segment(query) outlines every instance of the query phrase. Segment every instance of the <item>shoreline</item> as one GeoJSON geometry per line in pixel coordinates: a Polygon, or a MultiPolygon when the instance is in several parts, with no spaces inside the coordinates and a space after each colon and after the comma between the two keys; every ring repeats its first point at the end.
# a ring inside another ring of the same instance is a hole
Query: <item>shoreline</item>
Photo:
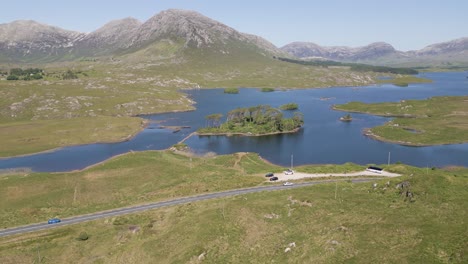
{"type": "Polygon", "coordinates": [[[42,151],[25,154],[16,155],[4,157],[0,157],[0,160],[5,159],[14,158],[25,157],[40,154],[44,154],[54,152],[62,149],[68,147],[74,147],[87,145],[96,144],[105,144],[120,143],[128,141],[134,138],[135,137],[145,129],[147,128],[150,123],[151,123],[149,119],[144,119],[140,117],[136,116],[134,116],[134,118],[138,118],[142,120],[138,130],[134,133],[126,136],[125,138],[113,141],[96,141],[87,143],[79,144],[75,144],[63,146],[58,147],[42,151]]]}
{"type": "Polygon", "coordinates": [[[248,132],[247,133],[243,132],[221,132],[217,133],[213,132],[209,133],[200,133],[196,131],[193,133],[191,134],[197,134],[200,136],[237,136],[235,135],[242,136],[250,136],[254,137],[265,136],[273,135],[286,134],[290,134],[298,132],[302,127],[300,127],[290,131],[283,131],[273,132],[261,134],[255,134],[248,132]]]}
{"type": "Polygon", "coordinates": [[[463,144],[467,144],[468,142],[458,142],[448,143],[430,144],[416,143],[404,141],[394,140],[387,139],[381,136],[375,134],[370,130],[373,128],[364,128],[362,132],[363,135],[372,139],[383,142],[395,144],[404,146],[415,147],[424,147],[439,146],[450,145],[463,144]]]}
{"type": "Polygon", "coordinates": [[[401,115],[383,114],[377,114],[369,112],[360,111],[352,110],[347,110],[336,108],[336,105],[332,105],[331,109],[336,111],[353,113],[357,113],[370,115],[383,117],[394,118],[417,118],[428,117],[426,116],[409,115],[401,115]]]}

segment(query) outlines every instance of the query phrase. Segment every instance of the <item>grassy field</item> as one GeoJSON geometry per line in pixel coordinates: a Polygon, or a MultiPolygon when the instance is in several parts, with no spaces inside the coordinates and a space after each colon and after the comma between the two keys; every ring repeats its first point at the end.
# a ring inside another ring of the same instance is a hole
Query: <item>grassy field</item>
{"type": "Polygon", "coordinates": [[[79,172],[65,173],[39,173],[11,175],[5,174],[0,177],[0,227],[5,227],[36,222],[41,222],[51,217],[63,217],[93,212],[107,209],[177,197],[250,186],[261,184],[265,181],[263,174],[268,171],[281,171],[279,167],[265,163],[255,154],[240,154],[207,158],[191,157],[175,154],[170,151],[151,151],[126,154],[112,159],[104,163],[79,172]]]}
{"type": "Polygon", "coordinates": [[[405,100],[395,103],[386,103],[368,104],[357,102],[353,102],[343,105],[336,105],[335,109],[344,111],[365,113],[383,116],[396,117],[392,121],[388,122],[381,126],[371,128],[368,132],[370,136],[379,140],[387,141],[405,145],[428,145],[447,144],[464,143],[468,142],[468,96],[461,96],[459,97],[435,97],[425,100],[405,100]]]}
{"type": "MultiPolygon", "coordinates": [[[[29,223],[42,222],[53,217],[66,217],[109,209],[171,198],[224,190],[261,185],[266,183],[265,173],[270,172],[282,173],[284,168],[264,161],[255,153],[240,153],[228,155],[209,157],[194,157],[178,154],[171,151],[150,151],[131,153],[119,156],[100,164],[82,171],[66,173],[0,173],[0,227],[10,227],[29,223]]],[[[363,170],[364,166],[348,163],[341,165],[315,165],[296,167],[300,171],[312,173],[334,172],[338,173],[359,171],[363,170]]]]}
{"type": "Polygon", "coordinates": [[[0,150],[0,157],[4,157],[20,155],[39,152],[70,145],[76,145],[97,142],[113,142],[126,140],[137,133],[144,125],[144,120],[140,118],[128,117],[119,117],[98,116],[94,117],[84,117],[71,119],[55,120],[43,120],[10,122],[0,125],[0,136],[2,143],[2,147],[0,150]]]}
{"type": "MultiPolygon", "coordinates": [[[[372,183],[354,184],[345,181],[337,184],[326,184],[282,191],[266,192],[200,202],[155,210],[144,213],[111,218],[29,234],[0,238],[0,263],[220,263],[454,263],[467,263],[468,241],[467,218],[468,172],[467,168],[424,169],[401,165],[391,165],[389,169],[407,176],[378,181],[375,189],[372,183]],[[397,184],[405,181],[410,185],[402,189],[395,188],[397,184]],[[85,241],[77,239],[83,231],[90,237],[85,241]],[[411,191],[413,198],[406,197],[406,191],[411,191]]],[[[248,174],[275,168],[267,164],[260,165],[250,153],[237,162],[239,155],[225,156],[205,160],[212,168],[213,176],[230,168],[240,165],[248,174]]],[[[144,155],[164,155],[157,160],[172,159],[183,159],[170,154],[149,152],[144,155]]],[[[132,173],[124,190],[140,185],[139,180],[132,180],[137,174],[132,173]]],[[[237,175],[237,181],[248,182],[256,177],[237,175]]],[[[148,184],[153,184],[153,193],[170,194],[160,190],[154,182],[159,176],[148,184]]],[[[106,177],[99,177],[95,168],[93,175],[96,181],[104,181],[106,177]]],[[[106,199],[122,200],[121,192],[106,199]]],[[[197,173],[193,173],[194,181],[202,182],[197,173]]],[[[116,162],[110,162],[106,165],[117,169],[116,162]]],[[[25,180],[20,176],[12,176],[8,179],[25,180]]],[[[43,175],[29,175],[46,180],[43,175]]],[[[68,200],[72,197],[73,189],[65,191],[70,193],[68,200]]],[[[325,169],[314,166],[313,171],[325,169]]],[[[3,213],[8,205],[2,204],[3,213]]],[[[85,203],[81,193],[80,203],[85,203]]],[[[22,206],[28,206],[15,204],[17,210],[22,206]]],[[[256,179],[249,183],[259,184],[256,179]]],[[[170,186],[176,182],[165,182],[170,186]]],[[[61,198],[64,208],[66,202],[61,198]]],[[[16,197],[25,196],[24,192],[16,197]]],[[[57,175],[63,178],[67,175],[57,175]]]]}

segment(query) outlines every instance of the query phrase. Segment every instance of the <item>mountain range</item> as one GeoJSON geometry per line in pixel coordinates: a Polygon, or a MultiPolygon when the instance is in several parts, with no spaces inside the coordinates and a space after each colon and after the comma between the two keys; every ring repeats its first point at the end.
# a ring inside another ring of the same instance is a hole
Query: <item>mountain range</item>
{"type": "Polygon", "coordinates": [[[436,63],[441,64],[451,64],[464,63],[468,62],[468,38],[462,38],[454,40],[431,45],[419,50],[409,51],[405,52],[396,50],[392,45],[384,42],[377,42],[361,47],[331,46],[322,46],[309,42],[294,42],[284,46],[280,49],[296,57],[304,59],[322,59],[346,62],[358,62],[374,64],[405,64],[412,63],[416,65],[419,64],[436,63]]]}
{"type": "Polygon", "coordinates": [[[193,11],[171,9],[160,12],[143,23],[133,18],[128,18],[112,21],[100,28],[88,34],[63,29],[29,20],[22,20],[0,25],[0,62],[35,62],[77,59],[76,58],[126,54],[134,52],[160,41],[168,41],[179,44],[185,49],[208,49],[220,53],[230,53],[229,49],[235,46],[244,46],[264,54],[273,55],[285,55],[285,53],[266,40],[258,36],[238,32],[234,29],[193,11]]]}
{"type": "Polygon", "coordinates": [[[468,38],[464,38],[428,46],[422,50],[404,52],[396,50],[388,43],[378,42],[362,47],[353,48],[340,46],[326,47],[312,43],[302,42],[295,42],[285,46],[280,49],[268,41],[258,36],[239,32],[228,26],[193,11],[170,9],[160,12],[143,23],[133,18],[126,18],[109,22],[100,28],[90,33],[84,33],[67,30],[29,20],[21,20],[0,25],[0,62],[46,62],[72,60],[83,58],[106,56],[115,56],[132,54],[152,46],[157,45],[155,52],[198,50],[203,50],[220,55],[234,53],[240,50],[263,56],[272,56],[322,59],[351,62],[362,62],[374,64],[425,64],[430,62],[445,63],[468,63],[468,38]]]}

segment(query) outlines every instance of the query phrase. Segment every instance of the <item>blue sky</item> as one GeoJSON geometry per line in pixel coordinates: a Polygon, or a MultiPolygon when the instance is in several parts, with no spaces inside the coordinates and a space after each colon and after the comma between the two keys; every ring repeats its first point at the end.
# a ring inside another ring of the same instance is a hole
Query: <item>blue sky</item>
{"type": "Polygon", "coordinates": [[[239,31],[258,35],[263,37],[280,47],[293,41],[305,41],[325,45],[363,46],[373,42],[384,41],[389,43],[399,50],[410,50],[419,49],[431,44],[468,36],[468,1],[456,0],[435,1],[431,0],[392,0],[388,1],[373,0],[291,0],[287,1],[241,0],[233,1],[211,0],[92,0],[75,0],[71,1],[58,0],[6,1],[0,7],[0,23],[7,23],[21,19],[29,19],[70,30],[90,32],[100,27],[111,20],[132,17],[144,21],[163,10],[171,8],[194,10],[234,28],[239,31]]]}

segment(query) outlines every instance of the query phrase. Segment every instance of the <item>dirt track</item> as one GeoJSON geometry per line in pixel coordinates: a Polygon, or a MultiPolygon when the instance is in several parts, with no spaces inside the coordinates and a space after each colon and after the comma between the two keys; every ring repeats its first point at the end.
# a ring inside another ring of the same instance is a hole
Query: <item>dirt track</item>
{"type": "Polygon", "coordinates": [[[328,173],[312,174],[308,173],[296,172],[295,171],[293,175],[286,175],[283,173],[275,173],[274,177],[275,176],[278,177],[278,181],[284,181],[301,179],[305,178],[309,178],[332,177],[348,177],[365,176],[388,177],[396,177],[401,176],[400,174],[392,173],[384,171],[381,172],[383,173],[377,173],[364,170],[365,171],[346,173],[328,173]]]}

